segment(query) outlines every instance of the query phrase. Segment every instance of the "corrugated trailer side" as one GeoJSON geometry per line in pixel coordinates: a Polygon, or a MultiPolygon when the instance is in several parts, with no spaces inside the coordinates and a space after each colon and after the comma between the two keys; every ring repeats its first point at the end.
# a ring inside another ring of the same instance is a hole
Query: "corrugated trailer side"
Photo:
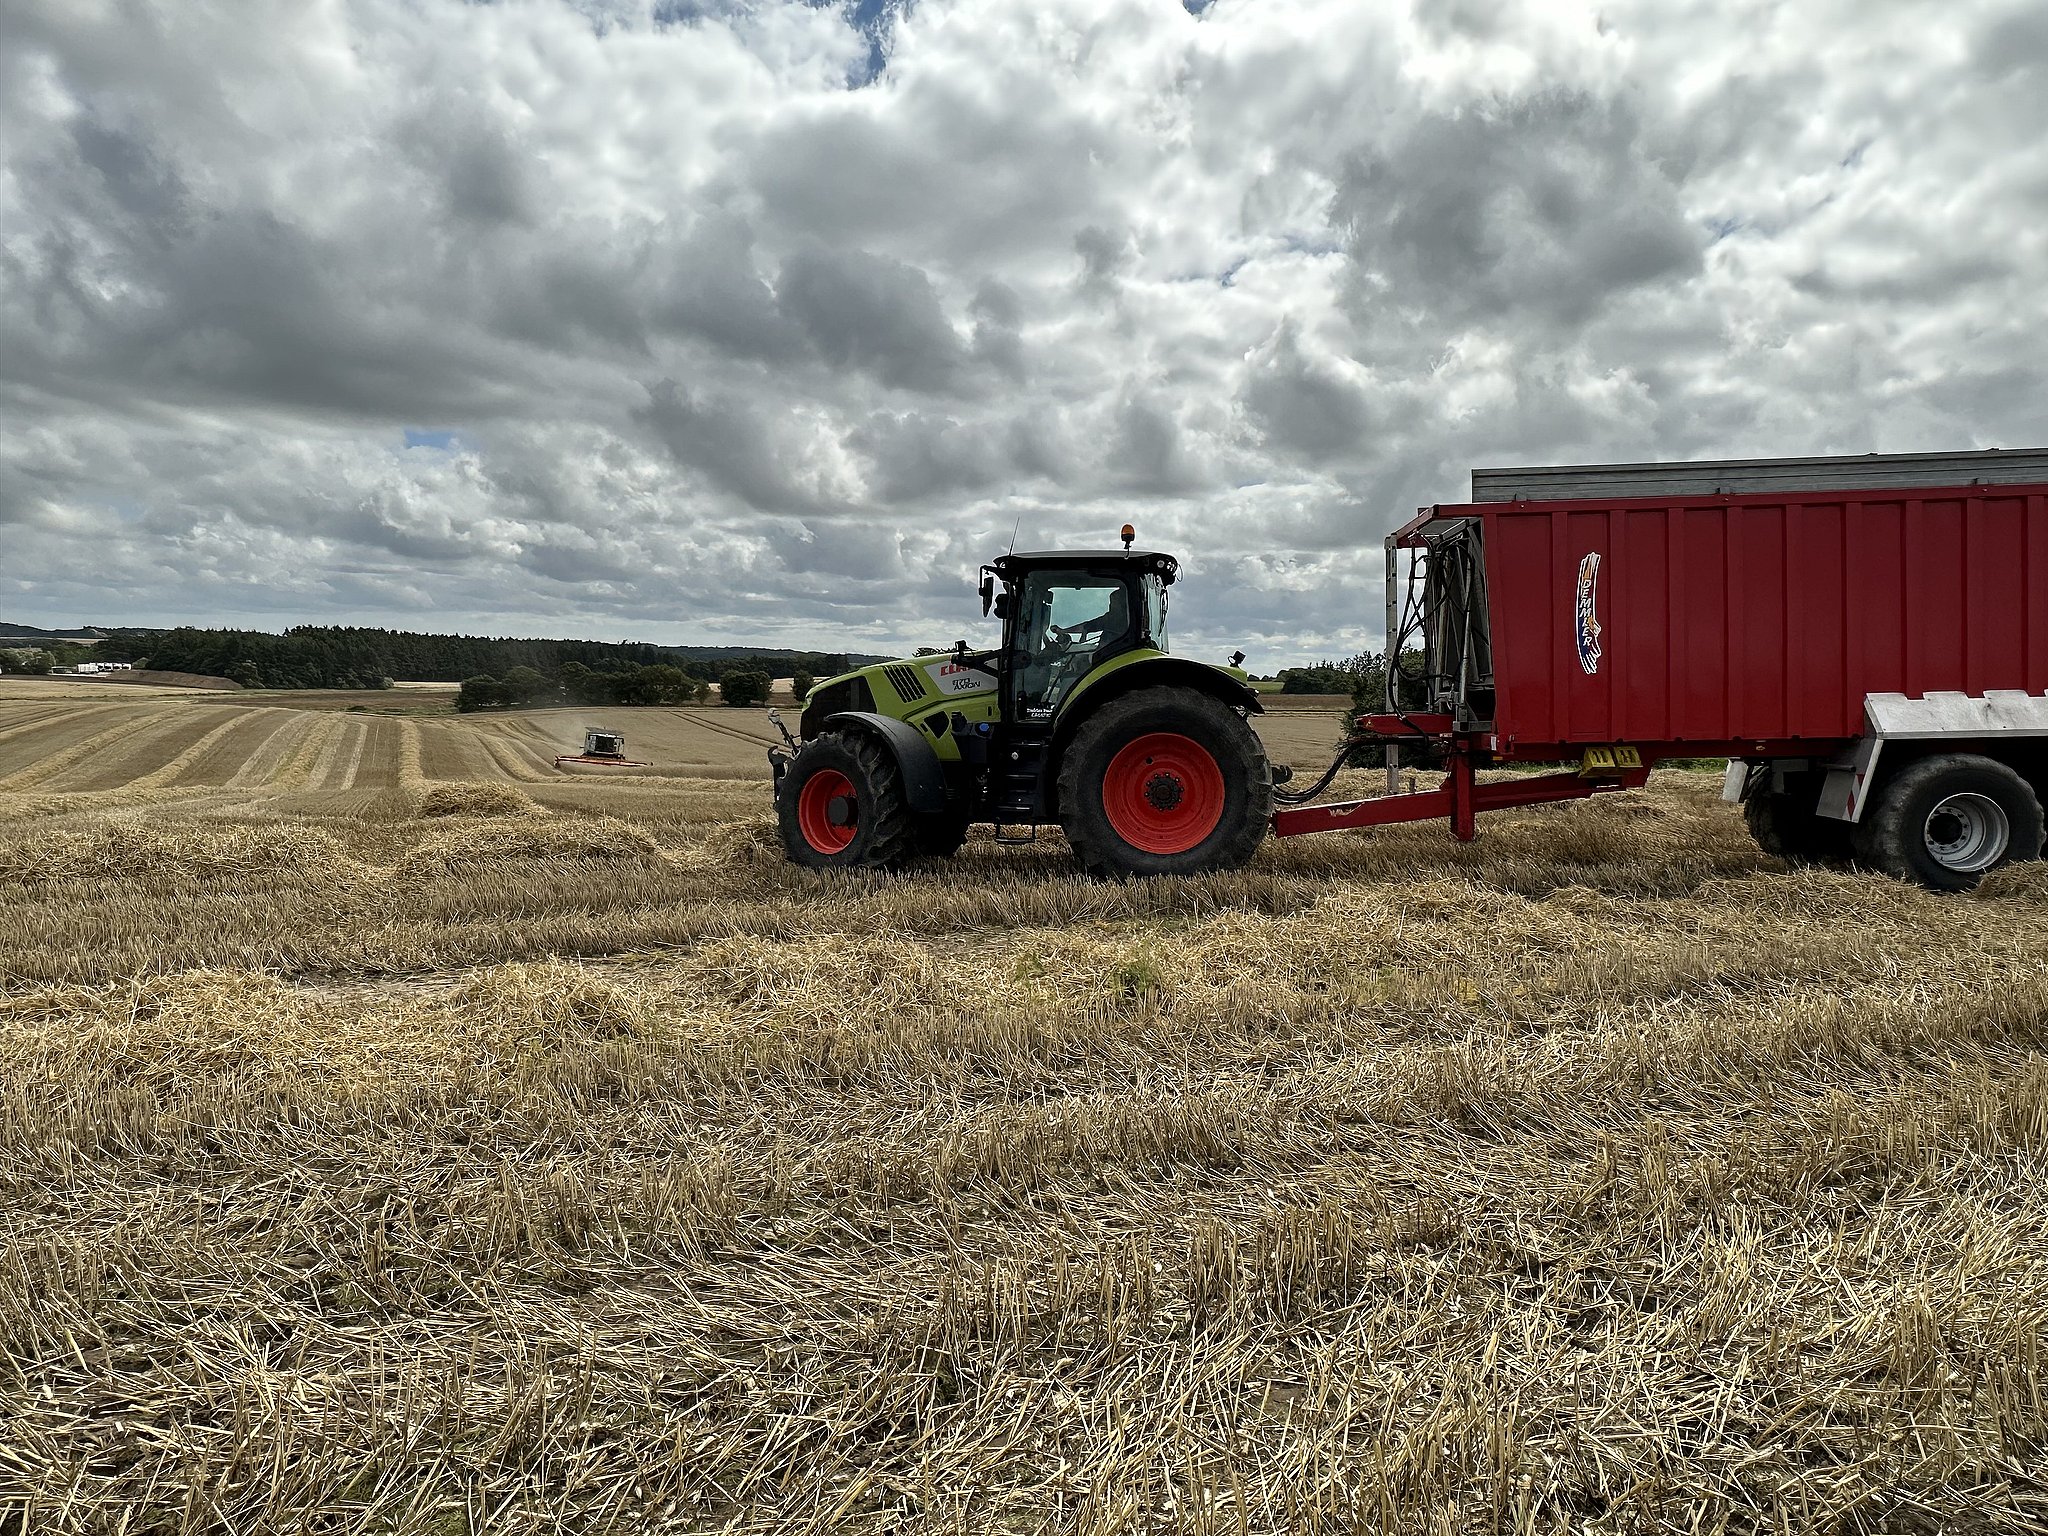
{"type": "Polygon", "coordinates": [[[1701,496],[1641,495],[1438,507],[1437,519],[1474,515],[1482,521],[1495,685],[1494,732],[1499,756],[1524,760],[1572,758],[1589,744],[1630,743],[1664,754],[1828,752],[1862,732],[1863,699],[1870,694],[2048,692],[2048,482],[2033,484],[1701,496]]]}

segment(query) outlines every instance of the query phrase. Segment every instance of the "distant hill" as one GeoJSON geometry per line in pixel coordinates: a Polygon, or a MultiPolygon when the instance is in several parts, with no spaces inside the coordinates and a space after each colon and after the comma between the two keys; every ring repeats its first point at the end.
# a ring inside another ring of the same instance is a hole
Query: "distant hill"
{"type": "Polygon", "coordinates": [[[27,645],[62,642],[75,643],[94,643],[107,639],[111,631],[95,626],[87,626],[76,629],[58,630],[0,621],[0,645],[16,644],[27,645]]]}

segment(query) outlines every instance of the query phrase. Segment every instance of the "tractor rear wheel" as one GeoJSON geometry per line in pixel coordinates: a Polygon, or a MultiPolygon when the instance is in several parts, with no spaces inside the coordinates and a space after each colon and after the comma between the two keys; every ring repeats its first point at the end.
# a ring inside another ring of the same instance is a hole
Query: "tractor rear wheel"
{"type": "Polygon", "coordinates": [[[1074,852],[1091,875],[1115,878],[1202,873],[1240,867],[1250,859],[1266,832],[1272,809],[1272,772],[1260,740],[1240,713],[1212,696],[1186,687],[1142,689],[1110,701],[1083,723],[1067,749],[1059,771],[1060,818],[1074,852]]]}
{"type": "Polygon", "coordinates": [[[908,861],[917,851],[899,769],[883,746],[858,734],[833,732],[816,738],[799,749],[776,789],[777,824],[788,859],[813,869],[894,868],[908,861]]]}

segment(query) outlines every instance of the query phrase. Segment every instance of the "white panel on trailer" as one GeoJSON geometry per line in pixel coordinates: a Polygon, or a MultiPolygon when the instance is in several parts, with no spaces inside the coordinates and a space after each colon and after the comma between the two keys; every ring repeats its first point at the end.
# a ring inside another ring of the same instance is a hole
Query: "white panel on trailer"
{"type": "Polygon", "coordinates": [[[1984,739],[2048,736],[2048,698],[2014,690],[1993,690],[1980,697],[1956,692],[1937,692],[1918,698],[1892,692],[1865,696],[1866,733],[1838,758],[1829,762],[1817,809],[1821,816],[1849,822],[1860,821],[1874,780],[1874,771],[1885,742],[1897,740],[1953,740],[1959,750],[1984,739]]]}
{"type": "Polygon", "coordinates": [[[1472,502],[1571,500],[1637,496],[1703,496],[1839,490],[1869,492],[1950,486],[2048,483],[2048,448],[1921,454],[1883,454],[1657,463],[1477,468],[1470,473],[1472,502]]]}

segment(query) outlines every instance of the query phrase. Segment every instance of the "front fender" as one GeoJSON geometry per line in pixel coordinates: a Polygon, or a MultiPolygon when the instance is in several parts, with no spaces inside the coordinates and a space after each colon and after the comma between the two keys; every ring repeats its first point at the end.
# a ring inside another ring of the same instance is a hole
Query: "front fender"
{"type": "Polygon", "coordinates": [[[907,807],[917,814],[939,814],[949,808],[943,771],[936,753],[917,730],[901,720],[871,712],[840,712],[827,716],[823,723],[824,729],[865,733],[888,749],[902,776],[907,807]]]}

